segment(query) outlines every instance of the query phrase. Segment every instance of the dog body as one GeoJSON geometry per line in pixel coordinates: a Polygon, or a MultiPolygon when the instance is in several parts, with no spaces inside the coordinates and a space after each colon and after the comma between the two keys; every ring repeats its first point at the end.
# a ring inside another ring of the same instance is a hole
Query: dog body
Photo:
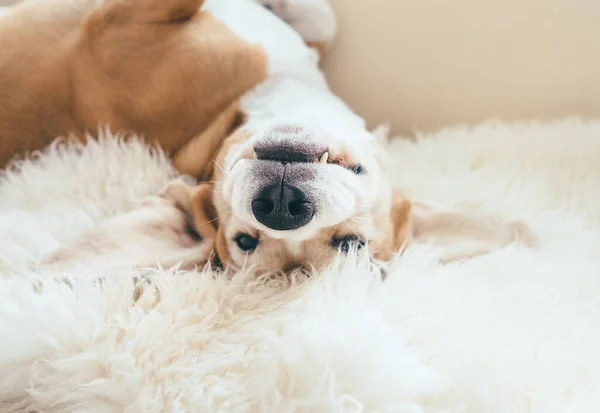
{"type": "Polygon", "coordinates": [[[106,1],[86,0],[27,0],[9,9],[0,18],[0,168],[15,155],[42,149],[57,137],[69,135],[81,138],[87,133],[95,134],[99,127],[109,126],[113,131],[133,132],[158,145],[169,154],[174,154],[191,140],[201,138],[207,155],[197,161],[208,163],[212,153],[222,142],[212,134],[203,135],[215,120],[227,119],[241,96],[268,76],[267,58],[262,48],[246,42],[208,12],[198,11],[203,0],[179,0],[166,2],[155,0],[106,1]]]}
{"type": "Polygon", "coordinates": [[[87,12],[93,6],[93,0],[73,2],[69,5],[50,0],[48,4],[38,8],[39,2],[32,1],[17,7],[4,9],[0,17],[0,166],[4,166],[14,155],[25,151],[41,149],[56,137],[77,129],[69,106],[71,83],[69,77],[73,45],[75,41],[73,33],[87,12]],[[31,12],[30,8],[35,8],[36,12],[31,12]]]}

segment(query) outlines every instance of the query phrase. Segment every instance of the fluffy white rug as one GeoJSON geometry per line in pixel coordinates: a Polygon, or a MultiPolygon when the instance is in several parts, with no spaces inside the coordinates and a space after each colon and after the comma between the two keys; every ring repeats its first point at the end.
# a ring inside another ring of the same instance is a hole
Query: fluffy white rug
{"type": "Polygon", "coordinates": [[[307,282],[293,285],[282,280],[263,282],[241,275],[229,281],[204,273],[182,273],[175,270],[143,271],[158,287],[148,289],[137,305],[131,302],[134,272],[125,266],[107,272],[92,268],[71,270],[72,287],[47,281],[48,274],[36,274],[36,265],[43,254],[95,223],[134,206],[142,195],[155,193],[173,173],[165,159],[136,143],[123,144],[111,139],[84,148],[51,151],[36,162],[26,164],[21,174],[7,174],[0,183],[0,413],[41,410],[45,412],[454,412],[590,412],[600,410],[600,123],[570,120],[547,124],[487,124],[471,129],[448,129],[415,141],[398,140],[390,143],[397,183],[416,198],[440,206],[458,206],[528,221],[541,241],[540,250],[528,251],[516,246],[455,265],[437,266],[433,250],[426,246],[410,248],[384,283],[360,267],[335,267],[307,282]]]}

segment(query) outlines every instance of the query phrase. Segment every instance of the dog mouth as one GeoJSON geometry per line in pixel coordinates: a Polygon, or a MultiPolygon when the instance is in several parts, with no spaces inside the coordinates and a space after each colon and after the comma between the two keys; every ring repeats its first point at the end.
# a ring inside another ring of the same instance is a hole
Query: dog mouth
{"type": "Polygon", "coordinates": [[[366,173],[365,169],[348,151],[342,150],[337,150],[321,145],[283,141],[275,144],[269,142],[259,141],[248,151],[239,158],[241,159],[276,162],[284,165],[301,163],[319,165],[335,165],[343,168],[357,175],[361,175],[366,173]]]}
{"type": "Polygon", "coordinates": [[[308,163],[326,165],[336,165],[348,170],[358,175],[365,173],[364,167],[358,163],[348,162],[341,156],[333,154],[330,150],[325,150],[317,159],[316,157],[290,158],[278,156],[268,156],[260,155],[255,151],[253,152],[252,159],[255,160],[262,160],[278,162],[285,164],[294,163],[308,163]]]}

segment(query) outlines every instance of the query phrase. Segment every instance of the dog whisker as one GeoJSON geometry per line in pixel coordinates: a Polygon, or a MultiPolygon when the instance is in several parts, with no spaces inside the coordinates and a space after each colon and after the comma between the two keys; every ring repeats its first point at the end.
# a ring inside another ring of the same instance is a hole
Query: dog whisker
{"type": "Polygon", "coordinates": [[[352,217],[345,220],[353,223],[360,224],[363,220],[363,219],[356,217],[352,217]]]}
{"type": "Polygon", "coordinates": [[[214,222],[216,222],[224,218],[224,217],[228,217],[232,215],[232,214],[230,211],[229,213],[222,215],[220,215],[215,218],[208,221],[202,223],[200,226],[203,226],[211,224],[214,222]]]}
{"type": "Polygon", "coordinates": [[[347,221],[349,221],[347,220],[343,222],[345,223],[344,224],[348,226],[348,227],[361,242],[366,242],[366,240],[364,240],[362,236],[357,233],[347,221]]]}
{"type": "MultiPolygon", "coordinates": [[[[213,160],[214,164],[221,170],[225,177],[227,177],[228,173],[214,158],[213,160]]],[[[242,187],[235,181],[232,182],[240,189],[242,189],[242,187]]]]}
{"type": "Polygon", "coordinates": [[[213,159],[213,162],[219,169],[224,175],[226,178],[228,175],[228,171],[225,170],[217,161],[213,159]]]}

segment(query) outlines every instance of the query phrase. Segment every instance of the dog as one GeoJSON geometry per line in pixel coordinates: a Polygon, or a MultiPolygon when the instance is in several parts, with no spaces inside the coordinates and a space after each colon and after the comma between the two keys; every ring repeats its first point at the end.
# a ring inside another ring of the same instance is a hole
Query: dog
{"type": "MultiPolygon", "coordinates": [[[[526,226],[519,223],[504,223],[452,211],[440,211],[412,202],[392,189],[385,151],[366,127],[365,122],[330,91],[319,67],[319,54],[314,45],[322,52],[335,32],[335,20],[326,0],[289,0],[276,3],[287,13],[281,19],[263,7],[271,2],[258,3],[252,0],[207,0],[199,12],[199,1],[155,2],[148,0],[112,0],[104,3],[90,13],[83,27],[92,33],[113,33],[110,27],[119,22],[116,33],[103,39],[107,42],[114,36],[127,36],[130,18],[159,9],[168,26],[193,24],[210,13],[235,37],[240,50],[261,51],[260,56],[266,56],[267,75],[237,101],[216,113],[198,136],[189,138],[181,149],[173,153],[174,162],[181,171],[205,180],[196,186],[179,179],[168,185],[161,195],[123,217],[117,217],[85,233],[71,245],[60,248],[47,258],[43,265],[59,266],[116,252],[125,255],[133,248],[148,253],[144,258],[134,254],[138,265],[149,265],[149,258],[163,266],[179,262],[188,267],[212,261],[233,269],[249,266],[266,272],[288,272],[296,269],[319,270],[339,255],[355,251],[379,262],[387,262],[413,242],[432,242],[450,246],[444,260],[454,260],[488,252],[517,240],[531,244],[533,239],[526,226]],[[230,125],[235,129],[224,141],[220,137],[230,125]],[[162,6],[175,3],[179,6],[174,14],[162,6]],[[217,138],[206,146],[204,132],[217,138]],[[125,16],[120,17],[123,5],[127,5],[125,16]],[[119,242],[126,235],[127,243],[119,242]]],[[[164,50],[159,47],[148,51],[147,62],[157,59],[164,50]]],[[[156,43],[158,34],[136,34],[136,40],[146,35],[156,43]]],[[[251,79],[261,78],[264,73],[258,69],[251,79]]],[[[272,4],[271,11],[280,12],[272,4]]]]}

